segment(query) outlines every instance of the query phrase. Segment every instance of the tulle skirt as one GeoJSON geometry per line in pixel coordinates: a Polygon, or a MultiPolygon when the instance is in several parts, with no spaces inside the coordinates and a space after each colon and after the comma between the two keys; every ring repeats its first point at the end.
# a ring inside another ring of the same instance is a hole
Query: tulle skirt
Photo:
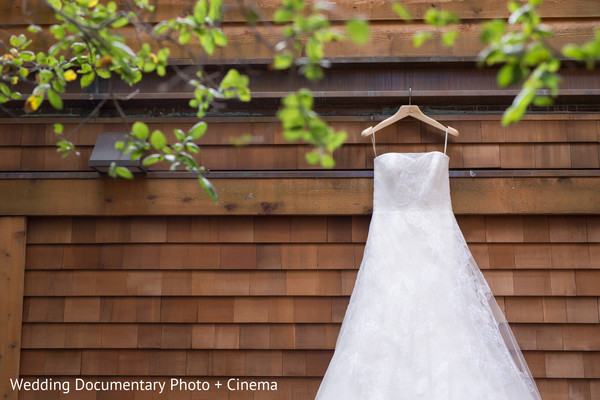
{"type": "Polygon", "coordinates": [[[414,400],[542,400],[518,345],[506,320],[473,258],[451,210],[413,211],[398,212],[373,212],[362,262],[336,345],[335,352],[316,396],[316,400],[414,400]]]}

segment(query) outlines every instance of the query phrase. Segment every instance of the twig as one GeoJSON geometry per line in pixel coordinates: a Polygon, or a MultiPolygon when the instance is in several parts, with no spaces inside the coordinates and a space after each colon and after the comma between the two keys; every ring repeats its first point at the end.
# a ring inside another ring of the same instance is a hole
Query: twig
{"type": "Polygon", "coordinates": [[[75,133],[91,119],[94,114],[98,113],[101,107],[106,103],[107,99],[106,98],[101,100],[91,112],[86,116],[84,120],[79,123],[66,137],[66,139],[70,139],[75,133]]]}

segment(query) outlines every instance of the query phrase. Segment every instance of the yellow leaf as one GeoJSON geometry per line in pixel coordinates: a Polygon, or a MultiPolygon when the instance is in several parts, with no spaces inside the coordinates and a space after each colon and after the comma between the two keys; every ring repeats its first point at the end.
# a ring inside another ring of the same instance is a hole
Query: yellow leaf
{"type": "Polygon", "coordinates": [[[88,4],[88,8],[92,8],[96,6],[98,4],[99,0],[91,0],[88,4]]]}
{"type": "Polygon", "coordinates": [[[11,81],[12,85],[14,85],[18,83],[18,76],[13,76],[11,81]]]}
{"type": "Polygon", "coordinates": [[[36,111],[39,107],[41,103],[40,98],[35,96],[30,96],[27,100],[25,105],[25,109],[26,113],[28,113],[36,111]]]}
{"type": "Polygon", "coordinates": [[[66,71],[65,71],[63,75],[64,79],[68,82],[73,81],[77,78],[77,74],[72,70],[70,69],[66,71]]]}
{"type": "Polygon", "coordinates": [[[158,59],[156,55],[154,53],[150,53],[149,55],[152,60],[155,64],[158,63],[158,59]]]}
{"type": "Polygon", "coordinates": [[[97,62],[97,67],[100,68],[106,68],[110,67],[113,63],[112,57],[109,55],[103,55],[97,62]]]}

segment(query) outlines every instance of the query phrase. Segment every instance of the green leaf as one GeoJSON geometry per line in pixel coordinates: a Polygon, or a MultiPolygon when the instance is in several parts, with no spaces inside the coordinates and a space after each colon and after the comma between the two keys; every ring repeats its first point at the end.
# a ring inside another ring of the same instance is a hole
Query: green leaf
{"type": "Polygon", "coordinates": [[[525,112],[516,107],[512,106],[511,105],[504,113],[501,122],[503,126],[507,126],[511,123],[518,122],[522,117],[524,113],[525,112]]]}
{"type": "Polygon", "coordinates": [[[186,134],[180,129],[174,129],[173,132],[175,136],[178,141],[184,141],[186,138],[186,134]]]}
{"type": "Polygon", "coordinates": [[[57,40],[62,40],[66,34],[65,29],[62,25],[52,25],[49,29],[49,30],[57,40]]]}
{"type": "Polygon", "coordinates": [[[189,142],[187,143],[186,144],[186,150],[196,154],[198,154],[200,150],[198,146],[195,143],[189,142]]]}
{"type": "Polygon", "coordinates": [[[205,122],[201,121],[197,123],[189,130],[188,134],[192,139],[193,140],[197,140],[201,137],[203,136],[207,129],[207,125],[205,122]]]}
{"type": "Polygon", "coordinates": [[[111,76],[111,74],[109,70],[107,69],[103,69],[103,68],[101,69],[97,69],[96,72],[99,77],[105,79],[109,79],[111,76]]]}
{"type": "Polygon", "coordinates": [[[321,165],[326,168],[332,168],[335,166],[335,162],[332,156],[328,154],[324,154],[321,158],[321,165]]]}
{"type": "Polygon", "coordinates": [[[459,22],[458,16],[454,13],[443,10],[438,10],[435,8],[431,8],[427,10],[427,11],[424,17],[425,22],[430,25],[438,27],[442,27],[446,26],[450,24],[459,22]]]}
{"type": "Polygon", "coordinates": [[[349,34],[351,40],[355,43],[359,45],[364,45],[369,41],[370,29],[368,22],[364,20],[360,19],[352,19],[346,22],[346,28],[349,34]]]}
{"type": "Polygon", "coordinates": [[[50,89],[47,93],[48,99],[50,103],[55,109],[59,109],[59,110],[63,108],[63,103],[61,98],[54,90],[50,89]]]}
{"type": "Polygon", "coordinates": [[[308,163],[312,165],[316,164],[319,162],[320,158],[320,154],[314,151],[312,152],[306,153],[305,157],[308,163]]]}
{"type": "Polygon", "coordinates": [[[543,44],[539,43],[538,44],[526,52],[523,57],[523,62],[527,65],[531,66],[535,66],[548,59],[552,55],[550,51],[543,44]]]}
{"type": "Polygon", "coordinates": [[[248,87],[244,87],[242,88],[238,88],[237,91],[237,96],[240,101],[245,102],[249,102],[251,99],[251,94],[250,89],[246,88],[248,87]]]}
{"type": "Polygon", "coordinates": [[[92,68],[90,64],[89,63],[85,63],[81,65],[81,71],[79,71],[83,74],[88,73],[92,71],[92,68]]]}
{"type": "Polygon", "coordinates": [[[324,73],[322,68],[317,64],[312,63],[307,65],[302,68],[301,67],[301,71],[306,77],[306,78],[312,81],[316,81],[321,79],[324,77],[324,73]]]}
{"type": "Polygon", "coordinates": [[[218,197],[217,193],[215,189],[209,180],[202,176],[199,176],[198,179],[202,187],[208,195],[214,202],[218,202],[218,197]]]}
{"type": "Polygon", "coordinates": [[[321,60],[324,56],[324,52],[323,43],[322,43],[314,38],[309,38],[306,44],[306,54],[312,61],[316,61],[321,60]]]}
{"type": "Polygon", "coordinates": [[[30,62],[35,60],[35,55],[33,52],[29,51],[24,51],[22,52],[21,53],[21,58],[26,62],[30,62]]]}
{"type": "Polygon", "coordinates": [[[341,131],[336,133],[332,131],[329,134],[330,141],[327,145],[327,150],[331,152],[338,148],[339,147],[344,143],[347,138],[347,134],[345,131],[341,131]]]}
{"type": "Polygon", "coordinates": [[[62,6],[62,4],[61,0],[48,0],[49,5],[52,7],[56,10],[61,10],[62,6]]]}
{"type": "Polygon", "coordinates": [[[444,45],[448,47],[449,47],[453,46],[459,34],[457,30],[453,30],[445,32],[441,35],[441,40],[444,45]]]}
{"type": "Polygon", "coordinates": [[[516,81],[517,69],[519,68],[515,65],[511,64],[505,64],[499,71],[497,75],[497,82],[500,87],[505,87],[516,81]]]}
{"type": "Polygon", "coordinates": [[[164,135],[161,131],[156,130],[151,133],[150,142],[153,148],[157,150],[161,150],[162,149],[166,146],[167,142],[167,141],[164,135]]]}
{"type": "Polygon", "coordinates": [[[93,72],[89,72],[89,73],[82,75],[80,80],[80,84],[82,88],[84,88],[88,86],[94,81],[95,77],[95,73],[93,72]]]}
{"type": "Polygon", "coordinates": [[[62,124],[58,123],[57,123],[53,125],[55,134],[60,135],[63,133],[63,129],[64,129],[62,124]]]}
{"type": "Polygon", "coordinates": [[[84,52],[87,48],[87,47],[84,43],[78,42],[76,42],[71,45],[71,50],[76,54],[80,54],[84,52]]]}
{"type": "Polygon", "coordinates": [[[4,83],[0,83],[0,91],[7,96],[10,96],[11,91],[10,91],[9,87],[5,84],[4,83]]]}
{"type": "Polygon", "coordinates": [[[115,169],[116,175],[122,178],[129,179],[133,179],[133,175],[130,170],[125,167],[121,166],[116,166],[115,169]]]}
{"type": "Polygon", "coordinates": [[[39,64],[45,64],[47,59],[47,57],[44,53],[40,52],[39,51],[36,55],[36,62],[39,64]]]}
{"type": "Polygon", "coordinates": [[[116,150],[124,150],[125,148],[125,142],[123,141],[116,141],[114,146],[116,150]]]}
{"type": "Polygon", "coordinates": [[[543,107],[547,106],[551,106],[553,104],[553,100],[551,97],[547,96],[536,96],[538,97],[534,98],[533,103],[536,106],[543,107]]]}
{"type": "Polygon", "coordinates": [[[292,11],[285,8],[281,8],[276,10],[273,16],[274,22],[281,24],[289,21],[292,19],[293,15],[292,11]]]}
{"type": "Polygon", "coordinates": [[[149,134],[149,129],[148,127],[145,123],[138,121],[136,122],[135,122],[132,128],[132,133],[134,137],[142,141],[146,140],[148,138],[149,134]]]}
{"type": "Polygon", "coordinates": [[[227,45],[227,38],[225,34],[219,29],[212,29],[211,32],[214,42],[217,46],[223,47],[227,45]]]}
{"type": "Polygon", "coordinates": [[[182,29],[181,28],[180,33],[178,40],[179,44],[184,45],[188,43],[190,41],[191,37],[191,33],[186,29],[182,29]]]}
{"type": "Polygon", "coordinates": [[[522,5],[518,2],[514,1],[510,1],[507,5],[508,9],[510,12],[511,13],[513,13],[518,10],[521,6],[522,5]]]}
{"type": "MultiPolygon", "coordinates": [[[[295,141],[310,135],[310,134],[311,133],[304,129],[287,129],[283,131],[284,139],[287,141],[295,141]]],[[[278,117],[283,120],[288,117],[283,113],[279,113],[278,117]]]]}
{"type": "Polygon", "coordinates": [[[147,166],[152,165],[163,160],[163,156],[160,154],[151,154],[143,159],[142,164],[143,166],[147,166]]]}
{"type": "Polygon", "coordinates": [[[275,55],[273,62],[274,68],[280,70],[289,68],[293,63],[294,61],[294,56],[289,52],[286,51],[275,55]]]}
{"type": "Polygon", "coordinates": [[[531,5],[527,4],[520,7],[511,14],[508,20],[509,24],[515,24],[521,22],[523,17],[532,10],[532,9],[531,5]]]}
{"type": "Polygon", "coordinates": [[[209,8],[208,17],[211,21],[216,21],[221,19],[221,10],[220,12],[222,0],[210,0],[210,4],[209,8]]]}
{"type": "Polygon", "coordinates": [[[43,29],[40,26],[36,25],[29,25],[27,29],[29,32],[33,33],[37,33],[41,31],[43,29]]]}
{"type": "Polygon", "coordinates": [[[418,48],[422,46],[426,40],[431,38],[433,34],[429,31],[419,31],[413,35],[413,46],[418,48]]]}
{"type": "Polygon", "coordinates": [[[227,73],[226,75],[221,82],[220,87],[224,89],[231,88],[239,86],[240,75],[238,71],[235,69],[230,69],[227,73]]]}
{"type": "Polygon", "coordinates": [[[562,49],[562,54],[569,58],[576,60],[580,60],[584,58],[585,58],[585,53],[581,50],[579,46],[571,44],[567,45],[565,45],[562,49]]]}
{"type": "Polygon", "coordinates": [[[129,22],[128,18],[124,17],[121,17],[111,24],[111,27],[116,29],[124,27],[128,25],[129,23],[129,22]]]}
{"type": "Polygon", "coordinates": [[[206,0],[198,0],[195,4],[193,14],[194,18],[198,24],[204,24],[207,16],[207,4],[206,0]]]}
{"type": "Polygon", "coordinates": [[[144,63],[142,68],[145,73],[148,73],[154,71],[156,68],[156,64],[150,61],[148,61],[144,63]]]}
{"type": "Polygon", "coordinates": [[[19,47],[24,43],[26,42],[26,37],[22,34],[21,34],[17,36],[16,35],[12,35],[10,38],[10,44],[15,47],[19,47]]]}
{"type": "Polygon", "coordinates": [[[393,3],[392,6],[393,11],[402,19],[406,22],[412,22],[412,18],[410,13],[402,4],[398,3],[393,3]]]}
{"type": "Polygon", "coordinates": [[[549,60],[548,60],[546,64],[549,72],[554,73],[558,71],[560,67],[561,63],[559,59],[553,58],[549,60]]]}
{"type": "Polygon", "coordinates": [[[167,62],[170,52],[171,51],[167,48],[161,48],[157,53],[157,57],[160,63],[161,62],[163,63],[167,62]]]}
{"type": "Polygon", "coordinates": [[[495,42],[500,40],[504,34],[506,27],[506,22],[500,19],[496,19],[491,21],[485,22],[482,25],[482,29],[481,40],[485,43],[495,42]]]}
{"type": "Polygon", "coordinates": [[[213,53],[215,49],[215,42],[213,37],[211,33],[207,33],[201,36],[200,37],[200,42],[205,51],[209,54],[213,53]]]}
{"type": "Polygon", "coordinates": [[[170,26],[169,22],[165,21],[163,21],[155,26],[153,29],[153,30],[156,35],[160,35],[167,31],[170,27],[170,26]]]}
{"type": "Polygon", "coordinates": [[[129,58],[134,59],[136,58],[136,55],[130,47],[125,44],[120,42],[116,40],[111,41],[111,45],[114,49],[119,51],[117,53],[129,58]]]}

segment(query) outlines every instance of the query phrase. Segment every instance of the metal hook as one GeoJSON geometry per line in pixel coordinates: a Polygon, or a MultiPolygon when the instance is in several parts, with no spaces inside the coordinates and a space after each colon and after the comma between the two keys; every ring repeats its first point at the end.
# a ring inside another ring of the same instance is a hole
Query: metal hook
{"type": "Polygon", "coordinates": [[[409,87],[409,105],[411,105],[412,89],[412,87],[409,87]]]}

